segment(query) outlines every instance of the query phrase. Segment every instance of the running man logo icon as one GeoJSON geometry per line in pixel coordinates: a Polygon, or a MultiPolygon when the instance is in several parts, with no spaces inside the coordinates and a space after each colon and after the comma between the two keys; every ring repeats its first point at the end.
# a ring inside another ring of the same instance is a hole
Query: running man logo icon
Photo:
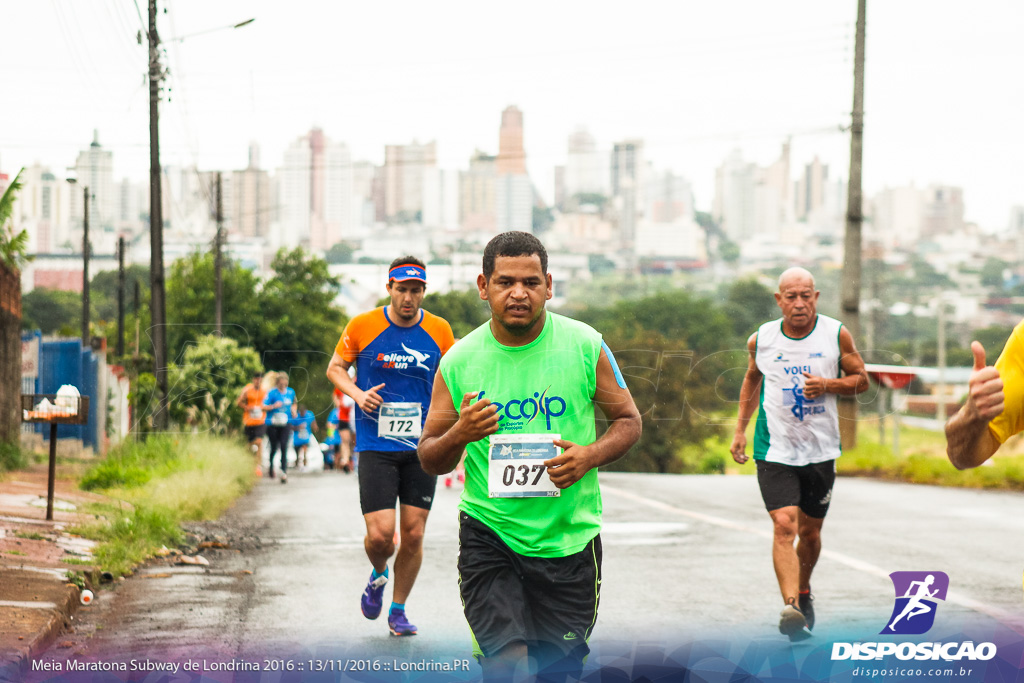
{"type": "Polygon", "coordinates": [[[946,599],[949,583],[948,575],[940,571],[900,571],[889,574],[894,586],[896,598],[892,614],[881,634],[893,634],[916,635],[926,633],[933,625],[936,613],[937,601],[946,599]]]}

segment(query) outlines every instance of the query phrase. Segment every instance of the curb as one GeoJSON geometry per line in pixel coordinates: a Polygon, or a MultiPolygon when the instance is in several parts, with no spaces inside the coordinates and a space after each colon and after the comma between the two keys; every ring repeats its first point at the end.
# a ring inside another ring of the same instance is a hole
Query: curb
{"type": "Polygon", "coordinates": [[[21,681],[29,670],[31,659],[39,655],[50,647],[64,629],[70,625],[73,616],[78,607],[80,592],[78,587],[55,576],[52,570],[23,567],[18,568],[0,567],[0,585],[5,586],[27,585],[27,591],[4,591],[4,599],[0,601],[0,624],[11,624],[10,630],[5,626],[0,626],[0,683],[21,681]]]}

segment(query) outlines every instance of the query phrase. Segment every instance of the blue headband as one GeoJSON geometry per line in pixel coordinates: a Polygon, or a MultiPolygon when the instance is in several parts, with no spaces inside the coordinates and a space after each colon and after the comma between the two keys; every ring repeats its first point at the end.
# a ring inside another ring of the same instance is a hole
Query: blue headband
{"type": "Polygon", "coordinates": [[[417,280],[422,281],[425,285],[426,281],[426,273],[425,268],[412,264],[406,264],[397,266],[389,271],[389,281],[394,280],[394,281],[417,280]]]}

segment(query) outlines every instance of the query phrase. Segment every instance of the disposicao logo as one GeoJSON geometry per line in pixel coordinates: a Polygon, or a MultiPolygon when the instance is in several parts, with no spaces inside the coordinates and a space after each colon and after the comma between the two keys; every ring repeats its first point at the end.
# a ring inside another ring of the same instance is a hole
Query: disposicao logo
{"type": "Polygon", "coordinates": [[[949,585],[948,575],[939,571],[899,571],[889,574],[894,586],[896,598],[892,614],[880,634],[900,634],[909,635],[926,633],[932,626],[936,615],[937,601],[945,601],[949,585]]]}
{"type": "MultiPolygon", "coordinates": [[[[880,635],[918,635],[926,633],[933,626],[937,610],[938,602],[946,599],[949,586],[949,575],[939,571],[899,571],[889,574],[895,590],[894,608],[880,635]]],[[[992,642],[975,643],[971,641],[954,642],[833,642],[831,660],[879,660],[886,656],[895,656],[900,660],[942,660],[946,661],[963,660],[989,660],[996,656],[997,648],[992,642]]]]}

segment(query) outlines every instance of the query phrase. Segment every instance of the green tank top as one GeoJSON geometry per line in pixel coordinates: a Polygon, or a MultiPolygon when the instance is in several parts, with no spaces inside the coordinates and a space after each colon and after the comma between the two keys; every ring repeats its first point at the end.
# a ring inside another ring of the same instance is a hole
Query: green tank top
{"type": "MultiPolygon", "coordinates": [[[[497,343],[487,322],[456,343],[441,361],[439,370],[458,409],[465,393],[477,391],[499,407],[499,434],[560,434],[563,439],[583,445],[596,441],[594,397],[596,386],[596,370],[602,343],[601,335],[585,324],[547,311],[544,328],[538,338],[524,347],[509,347],[497,343]]],[[[459,509],[488,526],[515,552],[527,556],[562,557],[579,552],[600,532],[602,505],[596,468],[556,497],[518,498],[490,498],[488,488],[488,463],[489,437],[467,445],[465,486],[459,509]]]]}

